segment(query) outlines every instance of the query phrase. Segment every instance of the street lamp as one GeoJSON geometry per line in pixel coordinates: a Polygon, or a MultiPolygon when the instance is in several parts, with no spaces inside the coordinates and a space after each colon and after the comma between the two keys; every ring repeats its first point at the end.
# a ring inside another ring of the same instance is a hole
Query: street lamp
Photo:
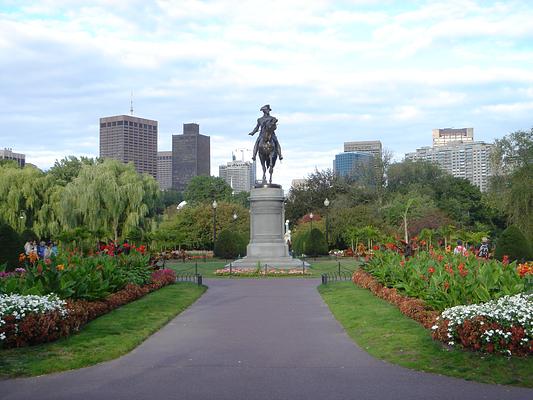
{"type": "Polygon", "coordinates": [[[311,232],[313,228],[313,226],[312,228],[313,218],[314,217],[313,213],[311,213],[309,214],[311,225],[311,232]]]}
{"type": "Polygon", "coordinates": [[[218,205],[215,199],[212,204],[213,212],[213,243],[217,242],[216,241],[216,209],[218,205]]]}
{"type": "Polygon", "coordinates": [[[329,214],[327,210],[330,203],[328,199],[326,198],[324,201],[324,205],[326,208],[326,219],[325,223],[326,233],[326,242],[328,246],[328,250],[329,249],[328,226],[328,214],[329,214]]]}

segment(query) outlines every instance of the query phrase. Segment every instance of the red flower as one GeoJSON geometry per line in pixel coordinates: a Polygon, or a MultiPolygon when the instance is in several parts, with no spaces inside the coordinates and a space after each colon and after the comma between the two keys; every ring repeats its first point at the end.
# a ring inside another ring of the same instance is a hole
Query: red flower
{"type": "Polygon", "coordinates": [[[450,286],[448,282],[446,281],[444,281],[444,287],[446,291],[449,287],[450,286]]]}
{"type": "Polygon", "coordinates": [[[374,245],[373,248],[374,251],[378,251],[380,248],[380,246],[376,245],[374,245]]]}
{"type": "Polygon", "coordinates": [[[504,255],[502,261],[503,265],[505,265],[505,266],[509,264],[509,257],[508,255],[504,255]]]}
{"type": "Polygon", "coordinates": [[[435,268],[433,267],[429,267],[428,270],[429,273],[431,274],[435,273],[435,268]]]}
{"type": "Polygon", "coordinates": [[[401,259],[400,264],[402,267],[405,265],[405,261],[403,260],[402,261],[401,259]]]}
{"type": "Polygon", "coordinates": [[[51,264],[51,260],[48,258],[44,260],[44,262],[46,265],[50,265],[51,264]]]}

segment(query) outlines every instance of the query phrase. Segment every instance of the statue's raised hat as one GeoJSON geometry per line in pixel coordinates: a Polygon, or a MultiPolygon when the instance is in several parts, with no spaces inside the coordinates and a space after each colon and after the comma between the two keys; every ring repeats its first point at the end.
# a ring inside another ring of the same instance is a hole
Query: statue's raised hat
{"type": "Polygon", "coordinates": [[[270,112],[271,110],[270,105],[266,104],[268,105],[263,105],[265,106],[261,107],[260,111],[268,111],[270,112]]]}

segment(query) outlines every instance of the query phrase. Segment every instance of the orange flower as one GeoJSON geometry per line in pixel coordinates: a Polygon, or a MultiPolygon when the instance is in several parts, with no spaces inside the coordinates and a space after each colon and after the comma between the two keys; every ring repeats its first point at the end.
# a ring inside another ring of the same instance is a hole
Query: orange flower
{"type": "Polygon", "coordinates": [[[36,252],[31,252],[29,255],[29,260],[31,263],[35,263],[38,259],[38,256],[36,252]]]}
{"type": "Polygon", "coordinates": [[[63,271],[64,269],[65,268],[63,264],[60,264],[56,266],[56,269],[59,271],[63,271]]]}

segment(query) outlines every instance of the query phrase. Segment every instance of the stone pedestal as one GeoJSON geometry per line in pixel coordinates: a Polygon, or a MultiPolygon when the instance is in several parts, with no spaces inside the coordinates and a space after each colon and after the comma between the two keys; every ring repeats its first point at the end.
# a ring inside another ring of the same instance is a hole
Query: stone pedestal
{"type": "Polygon", "coordinates": [[[285,218],[284,211],[284,195],[283,190],[280,185],[269,184],[269,185],[257,186],[251,190],[250,197],[250,242],[247,247],[247,256],[241,259],[235,261],[231,264],[237,268],[257,268],[258,264],[263,268],[266,263],[267,267],[289,269],[302,267],[302,261],[295,259],[289,256],[288,247],[284,240],[284,222],[285,218]]]}

